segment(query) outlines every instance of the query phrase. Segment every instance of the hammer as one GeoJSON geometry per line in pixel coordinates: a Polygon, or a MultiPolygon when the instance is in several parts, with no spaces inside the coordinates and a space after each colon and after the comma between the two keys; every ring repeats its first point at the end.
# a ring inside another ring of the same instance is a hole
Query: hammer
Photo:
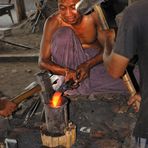
{"type": "Polygon", "coordinates": [[[103,0],[80,0],[75,6],[76,10],[82,15],[85,15],[94,9],[94,5],[95,6],[102,3],[103,2],[105,1],[103,0]]]}
{"type": "MultiPolygon", "coordinates": [[[[41,90],[40,86],[36,83],[29,85],[28,88],[21,93],[15,97],[9,100],[13,102],[18,106],[22,101],[23,101],[27,99],[27,98],[32,96],[33,94],[39,92],[41,90]]],[[[5,137],[7,136],[7,133],[11,128],[9,121],[10,118],[11,120],[12,116],[8,117],[4,117],[0,116],[0,140],[2,136],[5,137]]]]}
{"type": "MultiPolygon", "coordinates": [[[[94,10],[98,15],[99,21],[100,19],[102,29],[105,30],[109,29],[109,27],[106,20],[102,10],[100,6],[101,3],[105,1],[103,0],[80,0],[76,5],[75,7],[78,12],[82,15],[85,15],[92,11],[94,8],[94,10]]],[[[129,92],[131,96],[133,96],[137,93],[136,88],[135,88],[129,73],[128,69],[126,69],[124,75],[123,74],[122,79],[129,92]]],[[[140,103],[137,101],[134,102],[138,109],[139,111],[140,103]]]]}

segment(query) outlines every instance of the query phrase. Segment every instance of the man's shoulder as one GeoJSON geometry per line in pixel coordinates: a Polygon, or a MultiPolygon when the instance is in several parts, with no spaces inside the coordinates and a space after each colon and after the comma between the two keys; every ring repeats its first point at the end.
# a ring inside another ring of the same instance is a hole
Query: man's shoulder
{"type": "Polygon", "coordinates": [[[138,13],[139,10],[143,10],[147,8],[148,10],[148,0],[139,0],[137,1],[132,4],[128,6],[126,10],[129,12],[133,11],[138,13]]]}
{"type": "Polygon", "coordinates": [[[148,12],[148,0],[141,0],[137,1],[130,5],[126,8],[125,7],[124,14],[123,16],[128,19],[131,20],[126,22],[131,22],[133,20],[138,22],[141,21],[143,22],[143,20],[142,20],[145,15],[147,16],[148,12]]]}
{"type": "Polygon", "coordinates": [[[53,15],[48,17],[46,20],[45,25],[45,29],[47,30],[51,30],[59,27],[60,22],[59,19],[59,14],[58,13],[54,13],[53,15]]]}
{"type": "Polygon", "coordinates": [[[59,15],[61,15],[57,12],[54,13],[48,17],[46,21],[49,23],[52,23],[60,21],[59,20],[59,15]]]}

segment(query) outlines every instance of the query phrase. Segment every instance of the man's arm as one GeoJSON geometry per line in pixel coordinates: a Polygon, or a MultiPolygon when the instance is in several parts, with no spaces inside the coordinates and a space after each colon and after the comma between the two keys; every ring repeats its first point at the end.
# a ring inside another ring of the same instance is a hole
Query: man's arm
{"type": "Polygon", "coordinates": [[[98,41],[99,46],[99,50],[103,50],[100,52],[94,57],[83,63],[77,67],[77,71],[79,78],[78,80],[79,82],[83,80],[89,76],[89,73],[91,69],[92,68],[98,64],[103,62],[103,51],[104,49],[106,40],[108,43],[109,41],[108,46],[112,46],[113,42],[112,44],[113,39],[114,41],[115,33],[113,29],[103,30],[102,31],[101,26],[100,24],[97,16],[96,13],[92,13],[92,17],[94,21],[94,23],[96,27],[97,33],[96,32],[96,37],[98,41]],[[108,38],[108,40],[105,39],[108,38]]]}
{"type": "MultiPolygon", "coordinates": [[[[103,55],[103,59],[108,72],[109,72],[109,73],[112,77],[117,78],[122,77],[125,72],[125,70],[128,64],[129,60],[129,59],[125,57],[115,53],[113,51],[109,54],[107,50],[105,50],[103,55]]],[[[136,93],[135,95],[130,97],[128,102],[127,102],[129,106],[132,106],[136,113],[137,112],[139,111],[139,107],[141,99],[141,96],[140,95],[136,93]]]]}
{"type": "Polygon", "coordinates": [[[112,47],[114,43],[115,33],[113,29],[103,30],[100,29],[98,25],[98,31],[97,35],[98,33],[97,37],[98,43],[99,43],[101,48],[99,49],[102,50],[101,53],[98,54],[94,57],[83,63],[77,67],[77,72],[79,76],[78,82],[79,80],[79,82],[83,80],[87,77],[89,76],[89,72],[91,69],[92,68],[98,64],[103,62],[103,51],[105,48],[110,49],[112,49],[112,47]]]}
{"type": "Polygon", "coordinates": [[[64,67],[63,67],[55,63],[51,60],[52,55],[51,54],[51,42],[52,36],[54,33],[59,27],[59,23],[57,17],[59,17],[55,15],[55,16],[52,17],[47,20],[45,24],[42,38],[40,48],[39,63],[39,67],[42,69],[44,69],[51,72],[55,74],[66,76],[65,80],[66,79],[67,80],[71,79],[75,79],[75,71],[68,69],[70,68],[64,67]]]}
{"type": "Polygon", "coordinates": [[[88,76],[89,78],[89,74],[91,69],[92,68],[98,64],[103,62],[103,53],[102,55],[103,51],[104,39],[105,39],[104,34],[105,36],[104,32],[101,31],[101,26],[98,18],[97,13],[93,12],[91,14],[91,19],[93,20],[94,26],[97,32],[96,33],[96,39],[98,43],[99,49],[100,50],[103,50],[99,52],[99,54],[98,54],[92,58],[86,61],[78,66],[76,71],[77,71],[78,78],[78,82],[80,82],[87,78],[88,76]]]}
{"type": "Polygon", "coordinates": [[[87,78],[89,75],[91,68],[98,64],[102,62],[103,60],[102,53],[101,55],[99,54],[94,57],[83,63],[78,66],[76,71],[77,75],[77,81],[80,82],[87,78]]]}
{"type": "Polygon", "coordinates": [[[64,68],[58,65],[53,62],[52,63],[51,56],[52,56],[51,53],[51,42],[52,36],[58,27],[58,22],[56,18],[56,16],[54,16],[52,17],[47,19],[46,23],[45,21],[44,31],[43,29],[43,34],[40,46],[40,47],[39,64],[40,68],[50,71],[56,74],[60,74],[63,75],[65,74],[64,70],[65,70],[64,68]]]}
{"type": "Polygon", "coordinates": [[[111,52],[109,56],[108,51],[105,50],[103,56],[104,63],[106,67],[108,72],[111,76],[115,78],[119,78],[119,77],[123,76],[124,73],[128,64],[129,60],[129,59],[116,53],[112,52],[111,52]]]}
{"type": "Polygon", "coordinates": [[[5,98],[1,98],[0,101],[0,116],[2,116],[6,117],[12,114],[12,112],[16,110],[17,106],[16,104],[12,102],[5,98]]]}

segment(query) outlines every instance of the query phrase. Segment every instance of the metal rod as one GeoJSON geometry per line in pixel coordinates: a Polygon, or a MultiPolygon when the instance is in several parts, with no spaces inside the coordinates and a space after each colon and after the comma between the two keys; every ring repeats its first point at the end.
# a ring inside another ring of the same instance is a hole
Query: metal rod
{"type": "Polygon", "coordinates": [[[27,114],[23,123],[25,126],[28,122],[28,121],[33,115],[38,107],[40,103],[40,96],[38,99],[34,101],[29,110],[27,114]]]}
{"type": "Polygon", "coordinates": [[[32,49],[37,50],[35,48],[31,47],[21,44],[8,41],[1,39],[0,40],[1,42],[9,44],[20,47],[30,49],[32,49]]]}

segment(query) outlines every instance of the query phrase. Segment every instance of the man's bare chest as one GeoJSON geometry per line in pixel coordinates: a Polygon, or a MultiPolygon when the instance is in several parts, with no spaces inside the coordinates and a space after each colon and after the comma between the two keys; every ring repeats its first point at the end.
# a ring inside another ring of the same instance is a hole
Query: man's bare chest
{"type": "Polygon", "coordinates": [[[73,27],[72,28],[79,39],[80,39],[81,43],[90,44],[96,40],[97,36],[97,29],[93,26],[92,25],[86,26],[87,25],[78,27],[77,28],[73,27]]]}
{"type": "Polygon", "coordinates": [[[73,25],[67,24],[63,22],[61,25],[61,27],[64,26],[70,27],[74,32],[76,35],[80,40],[82,44],[92,44],[92,42],[96,41],[97,37],[97,29],[95,25],[90,21],[90,22],[83,21],[81,24],[74,26],[76,25],[73,25]]]}

